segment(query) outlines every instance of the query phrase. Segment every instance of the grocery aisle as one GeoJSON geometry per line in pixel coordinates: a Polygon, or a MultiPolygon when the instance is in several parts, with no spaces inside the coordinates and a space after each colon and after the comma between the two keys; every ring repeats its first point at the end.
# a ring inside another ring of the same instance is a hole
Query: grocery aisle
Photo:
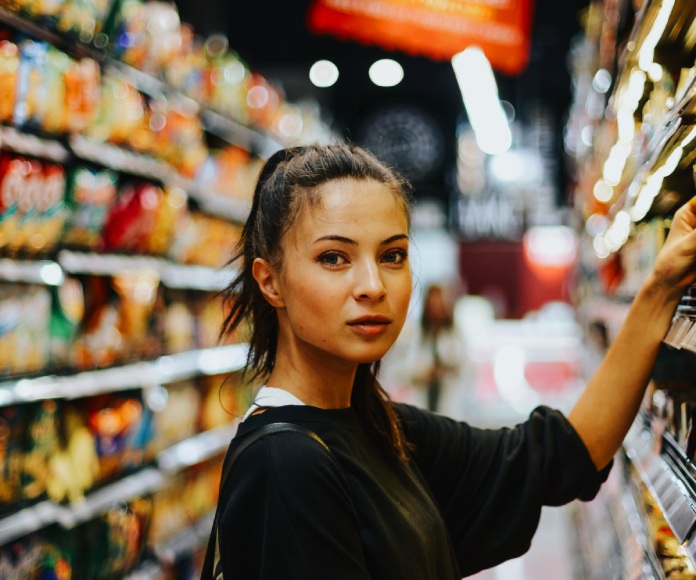
{"type": "Polygon", "coordinates": [[[547,508],[543,510],[538,530],[529,551],[521,557],[498,566],[490,570],[484,571],[471,577],[476,580],[581,580],[577,573],[577,546],[574,541],[571,514],[573,506],[558,508],[547,508]]]}

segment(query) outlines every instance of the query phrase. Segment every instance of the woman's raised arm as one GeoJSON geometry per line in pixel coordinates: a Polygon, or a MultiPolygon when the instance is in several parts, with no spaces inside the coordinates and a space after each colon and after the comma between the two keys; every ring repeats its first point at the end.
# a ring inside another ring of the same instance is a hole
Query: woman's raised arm
{"type": "Polygon", "coordinates": [[[675,213],[670,232],[650,274],[635,297],[626,319],[603,361],[570,413],[568,418],[584,442],[597,468],[602,469],[618,450],[638,411],[654,365],[661,341],[667,333],[676,307],[686,288],[696,282],[696,197],[675,213]]]}

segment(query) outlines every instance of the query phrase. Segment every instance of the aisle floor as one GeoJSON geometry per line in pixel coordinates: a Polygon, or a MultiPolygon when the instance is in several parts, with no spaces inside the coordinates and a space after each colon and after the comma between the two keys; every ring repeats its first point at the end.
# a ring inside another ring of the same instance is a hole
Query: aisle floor
{"type": "Polygon", "coordinates": [[[571,506],[560,508],[545,508],[542,513],[540,524],[529,551],[521,557],[507,562],[489,570],[484,571],[471,577],[477,580],[578,580],[578,576],[574,572],[573,535],[571,527],[571,506]]]}

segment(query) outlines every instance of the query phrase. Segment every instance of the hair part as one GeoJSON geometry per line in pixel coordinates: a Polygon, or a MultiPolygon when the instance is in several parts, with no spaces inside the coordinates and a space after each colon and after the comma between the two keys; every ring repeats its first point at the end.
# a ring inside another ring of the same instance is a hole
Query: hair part
{"type": "MultiPolygon", "coordinates": [[[[250,349],[242,375],[249,381],[269,376],[275,365],[279,330],[276,309],[266,301],[253,276],[252,269],[255,259],[262,258],[279,270],[283,267],[285,236],[302,212],[319,206],[322,201],[321,186],[342,179],[373,180],[386,185],[401,203],[408,220],[410,216],[411,188],[407,181],[396,172],[382,163],[366,150],[354,146],[338,145],[295,147],[281,150],[270,157],[259,175],[249,215],[241,236],[237,252],[229,263],[238,265],[240,271],[223,293],[227,313],[219,335],[223,336],[245,326],[250,349]]],[[[403,459],[407,457],[408,446],[403,434],[399,418],[391,403],[389,396],[375,379],[380,366],[378,362],[358,364],[350,401],[368,428],[387,449],[403,459]]]]}

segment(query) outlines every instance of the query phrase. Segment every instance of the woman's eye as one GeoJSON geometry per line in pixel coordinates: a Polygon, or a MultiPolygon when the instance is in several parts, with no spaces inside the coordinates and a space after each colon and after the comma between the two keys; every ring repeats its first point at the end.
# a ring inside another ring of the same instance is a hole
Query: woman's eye
{"type": "Polygon", "coordinates": [[[319,257],[319,261],[324,264],[331,266],[337,266],[345,263],[345,259],[337,252],[326,252],[319,257]]]}
{"type": "Polygon", "coordinates": [[[407,257],[407,252],[403,250],[397,249],[395,250],[391,250],[384,254],[383,259],[386,263],[399,264],[405,261],[407,257]]]}

